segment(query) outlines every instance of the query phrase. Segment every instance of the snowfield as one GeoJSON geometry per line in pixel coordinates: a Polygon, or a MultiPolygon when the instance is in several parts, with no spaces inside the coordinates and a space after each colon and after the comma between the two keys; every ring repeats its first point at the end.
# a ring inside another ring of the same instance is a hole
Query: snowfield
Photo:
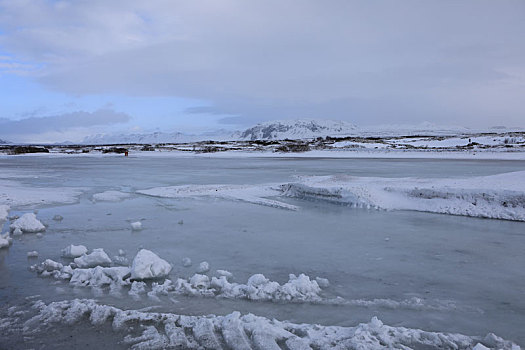
{"type": "Polygon", "coordinates": [[[47,304],[41,301],[33,302],[33,309],[37,314],[29,318],[24,314],[18,314],[16,308],[11,310],[11,317],[2,320],[0,327],[10,332],[19,332],[27,336],[34,335],[58,324],[73,325],[87,322],[96,327],[106,324],[111,324],[114,331],[124,335],[122,341],[133,349],[199,348],[210,349],[326,349],[446,349],[487,349],[519,350],[519,346],[490,333],[485,336],[468,336],[460,334],[432,332],[416,329],[387,326],[376,317],[367,323],[362,323],[354,327],[323,326],[312,324],[297,324],[264,318],[250,314],[242,315],[237,311],[224,316],[187,316],[167,313],[144,312],[133,310],[124,310],[111,306],[100,304],[90,299],[75,299],[47,304]],[[134,331],[138,323],[139,332],[134,331]]]}

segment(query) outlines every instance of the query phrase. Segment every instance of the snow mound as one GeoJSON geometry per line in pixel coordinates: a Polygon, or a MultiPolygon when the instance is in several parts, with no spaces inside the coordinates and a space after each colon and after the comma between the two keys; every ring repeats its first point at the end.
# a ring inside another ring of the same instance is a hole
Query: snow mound
{"type": "Polygon", "coordinates": [[[151,251],[145,249],[141,249],[134,258],[131,269],[131,279],[140,280],[158,278],[164,277],[168,275],[172,268],[170,264],[166,261],[161,258],[151,251]]]}
{"type": "Polygon", "coordinates": [[[89,267],[102,266],[108,265],[112,263],[112,261],[102,248],[95,249],[89,254],[78,257],[74,259],[74,263],[81,268],[89,267]]]}
{"type": "Polygon", "coordinates": [[[131,194],[123,192],[111,190],[110,191],[106,191],[101,193],[94,194],[91,198],[95,201],[100,201],[117,202],[121,201],[130,197],[131,197],[131,194]]]}
{"type": "Polygon", "coordinates": [[[296,206],[275,200],[267,198],[278,195],[280,191],[273,189],[279,185],[267,184],[269,185],[192,185],[176,186],[160,187],[144,190],[136,191],[138,193],[155,197],[168,198],[193,198],[206,197],[219,198],[228,200],[241,201],[266,206],[290,210],[298,210],[296,206]]]}
{"type": "Polygon", "coordinates": [[[327,326],[310,324],[298,324],[260,317],[252,314],[242,315],[237,311],[224,316],[189,316],[166,313],[143,312],[135,310],[122,310],[112,306],[100,304],[90,299],[75,299],[46,304],[40,300],[33,304],[33,312],[22,317],[11,316],[1,321],[12,329],[19,329],[25,335],[36,335],[40,332],[45,332],[56,324],[72,325],[81,322],[88,322],[96,327],[106,324],[111,324],[114,331],[123,335],[123,343],[128,345],[133,349],[163,349],[167,348],[244,349],[385,349],[471,349],[476,346],[480,349],[520,350],[519,346],[490,333],[486,337],[470,336],[454,333],[431,332],[413,328],[393,327],[386,325],[374,316],[370,322],[350,327],[327,326]],[[140,329],[142,333],[137,336],[136,329],[140,329]]]}
{"type": "Polygon", "coordinates": [[[305,177],[299,182],[286,184],[281,186],[284,196],[306,199],[323,200],[350,205],[354,207],[382,209],[389,210],[408,210],[486,218],[525,221],[525,171],[490,176],[455,179],[388,178],[356,177],[342,175],[305,177]]]}
{"type": "Polygon", "coordinates": [[[18,229],[25,233],[34,233],[46,231],[46,227],[35,217],[37,216],[33,213],[26,213],[19,218],[14,221],[10,226],[10,231],[14,231],[18,229]]]}
{"type": "Polygon", "coordinates": [[[87,253],[88,249],[85,246],[81,245],[74,245],[72,244],[67,247],[63,249],[62,250],[62,256],[66,258],[77,258],[87,253]]]}

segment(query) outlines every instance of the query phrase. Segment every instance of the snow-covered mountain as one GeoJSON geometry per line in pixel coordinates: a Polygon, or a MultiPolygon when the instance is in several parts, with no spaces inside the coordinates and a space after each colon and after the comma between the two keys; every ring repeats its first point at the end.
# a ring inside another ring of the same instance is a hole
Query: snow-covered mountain
{"type": "Polygon", "coordinates": [[[0,144],[7,144],[11,142],[1,139],[0,140],[0,144]]]}
{"type": "Polygon", "coordinates": [[[248,129],[241,133],[240,138],[246,140],[271,140],[294,139],[301,139],[321,137],[332,136],[343,136],[351,134],[355,134],[357,127],[353,124],[344,121],[322,120],[299,119],[295,120],[274,121],[262,123],[248,129]]]}
{"type": "Polygon", "coordinates": [[[164,132],[152,132],[154,133],[132,134],[106,135],[99,134],[87,137],[80,143],[85,144],[90,144],[94,145],[99,144],[148,144],[171,143],[181,143],[194,142],[208,140],[227,140],[231,139],[231,136],[227,134],[223,134],[209,133],[197,135],[190,135],[177,132],[168,133],[164,132]]]}

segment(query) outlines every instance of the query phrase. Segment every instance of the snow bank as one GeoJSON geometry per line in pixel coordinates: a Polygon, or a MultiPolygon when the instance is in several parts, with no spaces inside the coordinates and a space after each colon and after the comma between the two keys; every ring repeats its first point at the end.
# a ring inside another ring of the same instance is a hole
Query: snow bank
{"type": "Polygon", "coordinates": [[[519,346],[490,333],[485,337],[448,333],[432,332],[411,328],[387,326],[374,316],[370,322],[351,327],[326,326],[310,324],[297,324],[256,316],[252,314],[242,315],[237,311],[224,316],[189,316],[166,313],[143,312],[135,310],[122,310],[113,306],[103,305],[89,299],[77,299],[48,303],[38,301],[33,304],[33,312],[28,315],[19,316],[14,313],[4,320],[0,324],[11,329],[19,329],[23,335],[28,336],[44,332],[58,324],[70,325],[81,322],[88,322],[95,327],[110,323],[115,332],[123,335],[123,343],[135,349],[195,348],[218,349],[228,348],[233,349],[338,349],[410,349],[414,348],[437,349],[471,349],[476,346],[481,349],[485,347],[490,349],[519,350],[519,346]],[[137,336],[137,328],[142,332],[137,336]]]}
{"type": "Polygon", "coordinates": [[[26,213],[19,218],[14,221],[10,226],[10,231],[14,231],[18,229],[25,233],[34,233],[41,232],[45,231],[45,227],[36,217],[35,213],[26,213]]]}
{"type": "Polygon", "coordinates": [[[99,201],[118,202],[127,198],[131,197],[131,194],[123,192],[111,190],[110,191],[106,191],[101,193],[94,194],[91,198],[95,201],[99,201]]]}
{"type": "Polygon", "coordinates": [[[79,257],[74,259],[74,263],[81,268],[89,267],[102,266],[108,265],[112,263],[112,261],[102,248],[96,248],[98,249],[93,249],[92,253],[85,255],[79,257]]]}
{"type": "Polygon", "coordinates": [[[172,268],[170,264],[166,261],[161,258],[151,251],[145,249],[141,249],[134,258],[131,269],[131,278],[133,279],[140,280],[164,277],[168,275],[172,268]]]}
{"type": "Polygon", "coordinates": [[[343,176],[345,175],[305,177],[299,182],[282,185],[283,195],[306,199],[317,199],[346,204],[356,207],[392,210],[409,210],[476,217],[522,221],[525,221],[525,171],[490,176],[455,179],[388,178],[362,177],[343,176]]]}
{"type": "Polygon", "coordinates": [[[67,247],[63,249],[62,250],[62,256],[66,258],[77,258],[87,253],[88,249],[85,246],[81,245],[74,245],[72,244],[67,247]]]}
{"type": "Polygon", "coordinates": [[[228,200],[241,201],[266,206],[297,211],[298,207],[282,202],[266,198],[267,197],[275,196],[280,193],[274,189],[277,185],[267,184],[269,185],[192,185],[178,186],[160,187],[144,190],[137,191],[137,193],[156,197],[169,198],[191,198],[208,197],[219,198],[228,200]]]}

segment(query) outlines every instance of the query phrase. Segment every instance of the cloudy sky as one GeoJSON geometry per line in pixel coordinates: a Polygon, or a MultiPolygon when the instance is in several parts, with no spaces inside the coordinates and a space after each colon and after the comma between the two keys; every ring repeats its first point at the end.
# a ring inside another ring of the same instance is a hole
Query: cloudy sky
{"type": "Polygon", "coordinates": [[[122,132],[177,131],[196,133],[223,128],[233,130],[267,120],[301,118],[341,119],[360,125],[383,124],[416,124],[427,121],[442,125],[460,125],[470,127],[489,127],[494,125],[525,126],[525,1],[445,0],[428,1],[276,0],[193,0],[189,1],[165,0],[0,0],[0,138],[20,142],[79,140],[89,134],[122,132]]]}

